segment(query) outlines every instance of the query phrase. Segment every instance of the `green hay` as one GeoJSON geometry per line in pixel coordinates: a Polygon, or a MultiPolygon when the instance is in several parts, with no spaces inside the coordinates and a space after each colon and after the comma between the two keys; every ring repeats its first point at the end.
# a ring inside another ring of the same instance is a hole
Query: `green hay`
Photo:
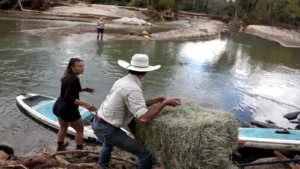
{"type": "Polygon", "coordinates": [[[203,108],[197,105],[189,103],[182,103],[182,105],[174,108],[170,107],[165,107],[161,113],[147,125],[136,121],[133,131],[137,139],[142,141],[150,150],[156,159],[164,165],[166,169],[232,169],[236,168],[229,159],[232,153],[236,149],[238,138],[238,122],[232,114],[233,113],[216,110],[203,108]]]}

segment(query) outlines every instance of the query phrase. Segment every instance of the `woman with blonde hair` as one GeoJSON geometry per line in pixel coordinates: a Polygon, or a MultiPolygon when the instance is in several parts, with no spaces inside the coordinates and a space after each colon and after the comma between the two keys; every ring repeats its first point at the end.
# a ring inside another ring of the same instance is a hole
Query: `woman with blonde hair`
{"type": "Polygon", "coordinates": [[[69,62],[68,66],[61,78],[61,90],[60,95],[54,105],[53,109],[53,113],[57,116],[60,127],[57,138],[57,151],[64,151],[67,144],[64,144],[64,139],[67,133],[68,127],[71,126],[76,132],[75,139],[76,145],[76,149],[83,149],[83,130],[84,128],[83,123],[78,107],[82,106],[86,107],[89,111],[94,111],[97,109],[91,104],[89,104],[79,99],[79,93],[83,91],[93,93],[95,89],[89,88],[81,88],[80,80],[79,80],[78,76],[84,72],[84,64],[83,60],[76,58],[71,58],[69,62]]]}
{"type": "Polygon", "coordinates": [[[97,35],[97,39],[99,39],[99,33],[101,33],[101,41],[103,38],[104,26],[105,24],[103,18],[101,17],[98,22],[97,25],[97,30],[98,34],[97,35]]]}

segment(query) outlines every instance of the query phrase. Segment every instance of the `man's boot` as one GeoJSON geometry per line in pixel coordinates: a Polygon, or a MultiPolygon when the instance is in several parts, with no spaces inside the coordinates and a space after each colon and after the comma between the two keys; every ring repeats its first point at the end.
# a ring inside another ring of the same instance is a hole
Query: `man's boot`
{"type": "Polygon", "coordinates": [[[65,143],[61,142],[58,142],[57,146],[57,150],[55,151],[63,151],[67,150],[65,149],[69,144],[69,143],[67,140],[65,143]]]}
{"type": "Polygon", "coordinates": [[[83,150],[83,145],[82,144],[80,145],[76,145],[75,151],[76,150],[83,150]]]}

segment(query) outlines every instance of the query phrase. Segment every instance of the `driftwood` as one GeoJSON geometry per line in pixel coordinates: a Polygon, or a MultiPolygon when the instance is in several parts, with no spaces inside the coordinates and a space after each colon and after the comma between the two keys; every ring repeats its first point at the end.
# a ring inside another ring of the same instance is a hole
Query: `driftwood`
{"type": "Polygon", "coordinates": [[[18,167],[19,168],[28,169],[28,168],[21,164],[16,164],[18,165],[13,165],[3,166],[0,168],[17,168],[18,167]]]}
{"type": "Polygon", "coordinates": [[[87,150],[73,150],[69,151],[62,151],[51,154],[50,157],[52,157],[58,155],[75,154],[73,153],[87,153],[100,154],[98,152],[87,150]]]}
{"type": "Polygon", "coordinates": [[[205,17],[208,15],[204,13],[188,12],[184,11],[179,11],[180,16],[181,15],[194,16],[200,16],[205,17]]]}
{"type": "Polygon", "coordinates": [[[58,155],[54,157],[61,163],[64,164],[68,165],[66,164],[70,164],[70,162],[66,160],[65,160],[63,155],[58,155]]]}
{"type": "Polygon", "coordinates": [[[16,10],[18,6],[19,8],[20,6],[20,10],[23,11],[24,11],[23,5],[22,4],[22,0],[17,0],[16,4],[13,6],[12,10],[16,10]]]}
{"type": "Polygon", "coordinates": [[[171,10],[167,10],[160,12],[160,14],[161,20],[166,21],[170,21],[175,19],[175,13],[171,10]]]}
{"type": "MultiPolygon", "coordinates": [[[[286,157],[278,151],[276,150],[274,150],[274,154],[278,157],[279,160],[290,160],[290,159],[286,157]]],[[[292,169],[300,169],[300,165],[292,163],[284,163],[287,165],[292,169]]]]}
{"type": "MultiPolygon", "coordinates": [[[[299,159],[300,160],[300,155],[295,155],[295,158],[293,159],[299,159]]],[[[300,163],[300,161],[298,161],[299,165],[300,163]]]]}
{"type": "MultiPolygon", "coordinates": [[[[70,154],[79,153],[90,153],[99,155],[99,153],[94,151],[86,150],[74,150],[70,151],[62,151],[51,154],[50,157],[57,156],[55,157],[62,155],[70,154]]],[[[137,165],[137,163],[126,159],[121,158],[114,156],[111,157],[111,158],[116,160],[125,162],[135,165],[137,165]]],[[[61,160],[61,157],[59,157],[59,160],[61,160]]],[[[65,163],[65,161],[61,161],[64,163],[65,163]]]]}
{"type": "Polygon", "coordinates": [[[7,167],[17,165],[21,165],[26,166],[30,168],[30,166],[34,166],[38,164],[43,164],[45,166],[49,166],[54,167],[59,166],[59,162],[55,159],[53,158],[49,158],[49,156],[45,155],[40,155],[35,157],[29,158],[22,158],[14,160],[1,160],[0,162],[0,166],[5,167],[7,167]]]}
{"type": "Polygon", "coordinates": [[[48,155],[41,155],[31,158],[24,158],[14,161],[12,160],[0,161],[0,168],[15,168],[17,167],[26,169],[30,168],[34,168],[36,166],[40,166],[43,168],[51,168],[55,167],[68,168],[84,168],[103,169],[96,163],[86,163],[72,164],[66,160],[64,159],[62,155],[57,155],[56,158],[52,157],[48,155]]]}

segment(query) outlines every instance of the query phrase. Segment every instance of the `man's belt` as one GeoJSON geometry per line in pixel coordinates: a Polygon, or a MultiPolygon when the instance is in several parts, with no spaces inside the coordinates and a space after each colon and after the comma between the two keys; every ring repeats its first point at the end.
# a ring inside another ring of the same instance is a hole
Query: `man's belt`
{"type": "Polygon", "coordinates": [[[110,124],[108,123],[104,120],[96,115],[95,118],[96,121],[102,124],[106,125],[110,124]]]}

